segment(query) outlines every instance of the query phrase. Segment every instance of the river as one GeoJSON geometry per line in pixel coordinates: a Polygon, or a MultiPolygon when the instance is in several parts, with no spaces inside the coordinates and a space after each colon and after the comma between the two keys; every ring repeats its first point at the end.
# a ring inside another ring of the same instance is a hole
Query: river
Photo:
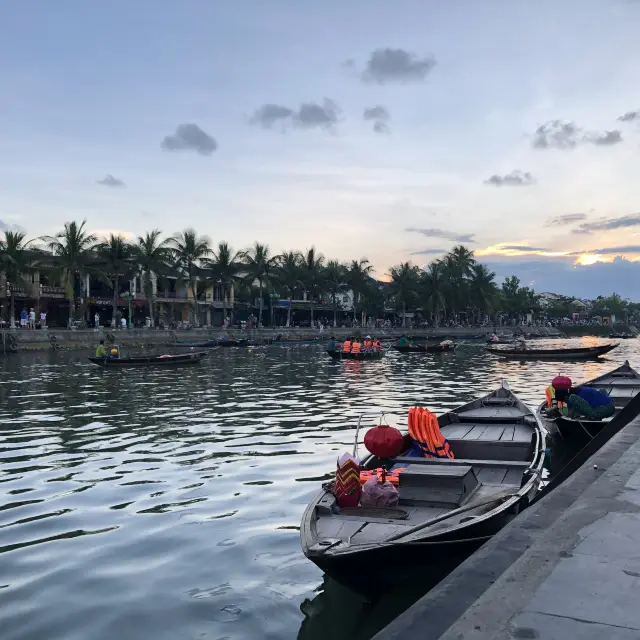
{"type": "MultiPolygon", "coordinates": [[[[374,607],[365,604],[324,577],[301,553],[297,528],[305,506],[322,481],[331,476],[337,456],[352,447],[356,415],[388,409],[404,424],[407,408],[417,403],[439,412],[494,389],[502,378],[531,406],[538,404],[551,377],[560,372],[579,380],[593,377],[628,359],[640,366],[640,340],[627,340],[600,362],[564,364],[501,361],[486,353],[481,343],[463,342],[454,354],[420,356],[391,353],[379,363],[333,362],[319,346],[264,347],[251,350],[218,349],[201,365],[176,369],[102,370],[88,363],[83,352],[17,354],[0,359],[0,625],[3,640],[212,639],[364,639],[423,593],[424,587],[398,588],[374,607]]],[[[602,341],[587,338],[570,342],[588,346],[602,341]]]]}

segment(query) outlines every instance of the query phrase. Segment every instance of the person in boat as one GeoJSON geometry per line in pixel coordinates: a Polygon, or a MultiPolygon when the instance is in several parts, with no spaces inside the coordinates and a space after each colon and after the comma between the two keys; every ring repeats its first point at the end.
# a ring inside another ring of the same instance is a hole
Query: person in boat
{"type": "Polygon", "coordinates": [[[599,420],[610,417],[615,413],[615,405],[613,401],[605,391],[586,386],[571,387],[567,402],[568,412],[570,417],[577,418],[583,417],[592,420],[599,420]]]}
{"type": "Polygon", "coordinates": [[[400,347],[404,347],[409,346],[409,342],[407,337],[403,334],[399,339],[398,342],[398,346],[400,347]]]}
{"type": "Polygon", "coordinates": [[[356,339],[352,342],[351,349],[351,353],[357,354],[362,352],[362,345],[359,340],[360,339],[356,339]]]}
{"type": "Polygon", "coordinates": [[[370,335],[367,335],[364,340],[363,342],[363,346],[365,351],[371,351],[373,347],[373,343],[372,339],[370,335]]]}
{"type": "Polygon", "coordinates": [[[98,347],[96,348],[95,357],[100,358],[104,358],[107,356],[106,349],[104,344],[104,340],[100,340],[98,347]]]}
{"type": "Polygon", "coordinates": [[[342,347],[342,351],[345,353],[350,353],[352,348],[353,338],[351,337],[347,339],[343,343],[342,347]]]}
{"type": "Polygon", "coordinates": [[[382,347],[381,343],[379,339],[375,339],[373,342],[373,350],[377,352],[378,352],[382,351],[382,347]]]}
{"type": "Polygon", "coordinates": [[[525,351],[527,350],[527,346],[525,341],[523,338],[519,338],[515,343],[514,347],[516,351],[525,351]]]}
{"type": "Polygon", "coordinates": [[[327,344],[327,350],[330,351],[335,351],[337,348],[337,344],[334,336],[331,336],[328,341],[327,344]]]}

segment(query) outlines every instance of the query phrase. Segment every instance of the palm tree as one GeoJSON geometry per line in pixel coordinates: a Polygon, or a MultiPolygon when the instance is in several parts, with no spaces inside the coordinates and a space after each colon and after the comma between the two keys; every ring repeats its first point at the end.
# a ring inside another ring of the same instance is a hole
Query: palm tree
{"type": "Polygon", "coordinates": [[[168,247],[169,239],[159,240],[162,233],[159,229],[155,229],[142,236],[138,236],[136,244],[132,248],[133,258],[141,277],[142,289],[147,301],[151,326],[155,327],[153,297],[153,278],[159,279],[168,272],[171,253],[168,247]]]}
{"type": "Polygon", "coordinates": [[[315,247],[310,247],[303,256],[302,265],[302,278],[306,291],[310,294],[311,308],[311,326],[314,326],[314,307],[315,299],[322,285],[323,270],[325,257],[323,255],[316,252],[315,247]]]}
{"type": "Polygon", "coordinates": [[[470,300],[473,306],[481,313],[488,315],[495,313],[497,305],[498,292],[495,282],[495,273],[489,269],[486,265],[480,264],[473,264],[470,282],[470,300]]]}
{"type": "Polygon", "coordinates": [[[234,251],[227,242],[220,242],[216,251],[213,252],[213,259],[208,263],[208,267],[212,286],[220,285],[223,307],[223,323],[227,313],[227,301],[230,296],[230,290],[232,286],[238,278],[238,274],[241,267],[239,260],[240,254],[234,251]]]}
{"type": "Polygon", "coordinates": [[[459,278],[468,278],[472,276],[473,271],[473,267],[476,263],[473,252],[462,245],[458,245],[452,249],[449,255],[452,257],[459,278]]]}
{"type": "Polygon", "coordinates": [[[420,275],[420,269],[409,262],[405,262],[397,266],[391,268],[390,273],[392,280],[390,286],[391,292],[395,299],[401,303],[402,307],[402,327],[406,327],[406,305],[413,300],[417,291],[420,275]]]}
{"type": "Polygon", "coordinates": [[[421,290],[423,301],[423,306],[426,311],[430,312],[436,325],[438,324],[442,312],[446,311],[446,294],[445,269],[444,264],[440,261],[434,261],[428,265],[427,269],[423,273],[421,280],[421,290]]]}
{"type": "Polygon", "coordinates": [[[327,264],[324,270],[323,280],[332,298],[332,302],[334,319],[334,327],[337,327],[337,299],[338,295],[346,291],[348,275],[346,266],[335,260],[331,260],[327,264]]]}
{"type": "Polygon", "coordinates": [[[101,273],[95,263],[94,249],[98,238],[93,234],[88,233],[86,229],[86,219],[80,225],[76,221],[65,223],[64,229],[54,236],[46,236],[41,239],[46,242],[47,248],[53,253],[54,265],[61,273],[61,281],[65,289],[69,302],[69,326],[71,326],[75,313],[76,277],[81,278],[90,273],[101,273]]]}
{"type": "Polygon", "coordinates": [[[304,276],[304,258],[298,251],[289,251],[277,256],[277,266],[275,276],[278,282],[286,291],[289,303],[288,305],[287,320],[286,326],[289,327],[291,323],[292,300],[294,291],[298,286],[305,286],[302,279],[304,276]]]}
{"type": "Polygon", "coordinates": [[[194,229],[189,228],[175,235],[169,241],[176,268],[182,278],[186,277],[188,286],[192,295],[194,325],[199,326],[197,291],[197,284],[198,276],[201,272],[203,263],[212,253],[209,239],[204,236],[199,236],[194,229]]]}
{"type": "Polygon", "coordinates": [[[356,321],[357,313],[357,304],[360,297],[364,294],[371,279],[370,273],[372,272],[373,268],[368,259],[364,258],[360,260],[352,260],[348,268],[348,283],[352,290],[353,294],[353,320],[356,321]]]}
{"type": "Polygon", "coordinates": [[[15,321],[15,293],[16,285],[22,286],[26,288],[29,283],[23,278],[34,270],[35,254],[29,247],[32,241],[24,242],[26,234],[20,231],[5,231],[3,240],[0,240],[0,270],[4,272],[10,293],[10,315],[12,326],[15,321]]]}
{"type": "Polygon", "coordinates": [[[273,278],[273,274],[276,264],[276,259],[270,255],[270,251],[268,246],[256,242],[253,247],[246,251],[242,252],[241,257],[247,274],[246,279],[250,284],[258,280],[259,290],[259,324],[262,324],[263,306],[263,297],[264,287],[270,283],[273,278]]]}
{"type": "Polygon", "coordinates": [[[116,318],[119,294],[120,294],[119,288],[121,280],[128,280],[134,274],[134,266],[131,247],[123,237],[119,235],[110,234],[109,238],[105,239],[96,246],[99,261],[102,269],[106,275],[113,290],[111,327],[116,327],[116,318]]]}

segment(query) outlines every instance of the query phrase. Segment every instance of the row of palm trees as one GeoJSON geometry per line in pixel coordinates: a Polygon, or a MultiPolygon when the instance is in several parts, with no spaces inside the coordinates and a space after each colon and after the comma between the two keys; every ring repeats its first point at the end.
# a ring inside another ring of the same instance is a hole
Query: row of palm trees
{"type": "MultiPolygon", "coordinates": [[[[225,318],[233,286],[236,299],[250,301],[257,295],[260,320],[263,316],[265,295],[277,295],[288,300],[287,325],[291,322],[292,300],[301,296],[310,301],[330,300],[335,323],[338,317],[341,295],[351,290],[354,322],[359,311],[375,314],[383,313],[390,303],[402,311],[403,325],[407,309],[419,308],[436,323],[464,312],[475,317],[494,314],[500,307],[501,295],[494,281],[495,275],[483,265],[476,262],[472,252],[464,246],[456,247],[442,259],[433,262],[423,269],[406,262],[390,269],[388,284],[381,283],[372,277],[373,268],[367,259],[353,260],[348,263],[327,259],[313,247],[303,252],[295,250],[272,254],[268,246],[257,242],[248,250],[236,251],[224,241],[213,247],[209,239],[190,228],[168,238],[157,228],[130,242],[116,233],[102,239],[89,232],[85,222],[68,222],[58,234],[27,241],[25,233],[18,231],[6,231],[0,243],[0,267],[9,283],[11,315],[15,317],[14,287],[22,283],[27,275],[35,271],[47,273],[63,286],[69,301],[69,323],[75,318],[75,304],[79,282],[87,275],[109,284],[113,291],[113,315],[115,319],[121,283],[139,275],[152,323],[154,319],[154,281],[174,277],[191,292],[194,324],[198,322],[197,297],[212,286],[220,290],[225,318]]],[[[314,320],[314,305],[310,304],[312,324],[314,320]]]]}

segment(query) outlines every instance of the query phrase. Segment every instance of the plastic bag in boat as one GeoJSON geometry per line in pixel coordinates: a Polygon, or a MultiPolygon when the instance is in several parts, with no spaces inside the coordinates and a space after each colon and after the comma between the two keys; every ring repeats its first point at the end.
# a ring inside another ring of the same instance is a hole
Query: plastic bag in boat
{"type": "Polygon", "coordinates": [[[386,480],[380,481],[377,476],[373,476],[366,481],[362,487],[362,493],[360,499],[360,505],[363,507],[385,507],[392,508],[397,507],[399,499],[398,491],[392,483],[386,480]]]}

